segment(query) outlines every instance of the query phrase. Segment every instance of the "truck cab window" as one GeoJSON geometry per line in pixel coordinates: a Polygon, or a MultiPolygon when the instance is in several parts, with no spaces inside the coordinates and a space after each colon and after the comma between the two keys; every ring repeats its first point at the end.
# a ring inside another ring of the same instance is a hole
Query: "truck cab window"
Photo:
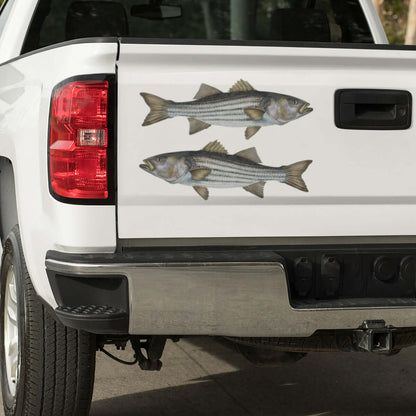
{"type": "Polygon", "coordinates": [[[245,41],[260,41],[373,43],[371,33],[358,0],[348,0],[340,2],[335,0],[168,0],[75,1],[71,0],[40,0],[23,48],[23,53],[64,41],[88,37],[126,37],[160,39],[171,39],[245,41]]]}

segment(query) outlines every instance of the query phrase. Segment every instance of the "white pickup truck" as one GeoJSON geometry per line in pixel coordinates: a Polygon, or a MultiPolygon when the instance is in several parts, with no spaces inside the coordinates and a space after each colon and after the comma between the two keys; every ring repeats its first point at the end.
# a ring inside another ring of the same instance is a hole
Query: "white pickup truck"
{"type": "Polygon", "coordinates": [[[202,335],[226,337],[255,364],[272,365],[301,358],[305,353],[317,351],[362,351],[393,354],[416,342],[416,143],[412,98],[416,91],[416,48],[389,46],[371,0],[120,0],[114,1],[4,0],[0,14],[0,236],[2,241],[0,344],[3,401],[6,415],[87,416],[93,388],[96,351],[111,343],[123,349],[130,341],[136,361],[143,370],[159,370],[165,340],[202,335]]]}

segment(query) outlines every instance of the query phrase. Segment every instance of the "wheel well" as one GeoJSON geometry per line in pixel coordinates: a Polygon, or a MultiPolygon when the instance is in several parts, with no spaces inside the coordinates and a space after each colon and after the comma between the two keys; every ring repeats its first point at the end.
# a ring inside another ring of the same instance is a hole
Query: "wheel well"
{"type": "Polygon", "coordinates": [[[4,157],[0,157],[0,236],[2,243],[3,243],[10,232],[15,225],[18,224],[18,220],[16,198],[14,173],[13,166],[10,160],[4,157]]]}

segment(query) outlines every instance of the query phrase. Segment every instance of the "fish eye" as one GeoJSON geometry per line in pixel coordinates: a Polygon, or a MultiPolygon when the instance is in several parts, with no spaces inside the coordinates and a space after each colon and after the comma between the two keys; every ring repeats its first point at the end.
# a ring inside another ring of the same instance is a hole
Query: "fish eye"
{"type": "Polygon", "coordinates": [[[158,157],[154,160],[158,163],[162,162],[160,161],[162,160],[158,157]]]}
{"type": "Polygon", "coordinates": [[[293,105],[298,105],[298,100],[294,99],[293,101],[293,105]]]}

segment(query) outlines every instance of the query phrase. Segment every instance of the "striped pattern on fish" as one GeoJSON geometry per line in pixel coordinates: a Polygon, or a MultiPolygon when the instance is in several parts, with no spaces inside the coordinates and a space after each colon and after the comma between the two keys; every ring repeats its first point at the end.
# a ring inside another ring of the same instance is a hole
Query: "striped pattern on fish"
{"type": "Polygon", "coordinates": [[[284,182],[286,175],[284,168],[281,167],[277,168],[260,165],[249,160],[238,156],[204,151],[197,152],[188,152],[187,157],[191,164],[190,171],[200,169],[208,169],[212,172],[208,176],[201,180],[193,180],[191,173],[180,179],[177,183],[195,186],[202,186],[220,188],[243,187],[259,182],[275,180],[280,182],[284,182]]]}
{"type": "Polygon", "coordinates": [[[164,99],[148,93],[140,93],[151,110],[142,124],[147,126],[166,119],[180,116],[187,117],[190,123],[190,134],[194,134],[213,125],[232,127],[247,127],[245,134],[247,140],[258,132],[261,127],[275,125],[282,125],[306,115],[313,111],[309,103],[295,97],[276,93],[255,90],[247,81],[240,80],[232,87],[228,93],[224,93],[217,89],[203,83],[195,97],[195,101],[181,102],[176,102],[164,99]]]}
{"type": "Polygon", "coordinates": [[[255,148],[246,149],[231,156],[219,142],[215,141],[210,143],[199,151],[188,151],[162,154],[145,159],[140,167],[147,172],[172,184],[180,184],[194,187],[195,191],[204,199],[208,199],[209,195],[208,188],[228,188],[241,187],[259,197],[264,198],[264,186],[267,181],[276,181],[287,184],[305,192],[309,192],[302,178],[304,172],[313,161],[307,160],[286,166],[274,167],[261,165],[261,161],[255,148]]]}
{"type": "Polygon", "coordinates": [[[260,92],[254,91],[249,95],[245,92],[236,92],[225,94],[221,94],[226,97],[216,96],[206,97],[196,101],[187,102],[181,103],[169,102],[167,106],[167,113],[170,118],[178,116],[183,116],[196,119],[212,125],[235,127],[244,127],[249,124],[255,126],[267,126],[271,124],[283,124],[283,123],[268,121],[267,113],[261,120],[252,120],[244,111],[245,108],[267,108],[269,99],[260,92]]]}

